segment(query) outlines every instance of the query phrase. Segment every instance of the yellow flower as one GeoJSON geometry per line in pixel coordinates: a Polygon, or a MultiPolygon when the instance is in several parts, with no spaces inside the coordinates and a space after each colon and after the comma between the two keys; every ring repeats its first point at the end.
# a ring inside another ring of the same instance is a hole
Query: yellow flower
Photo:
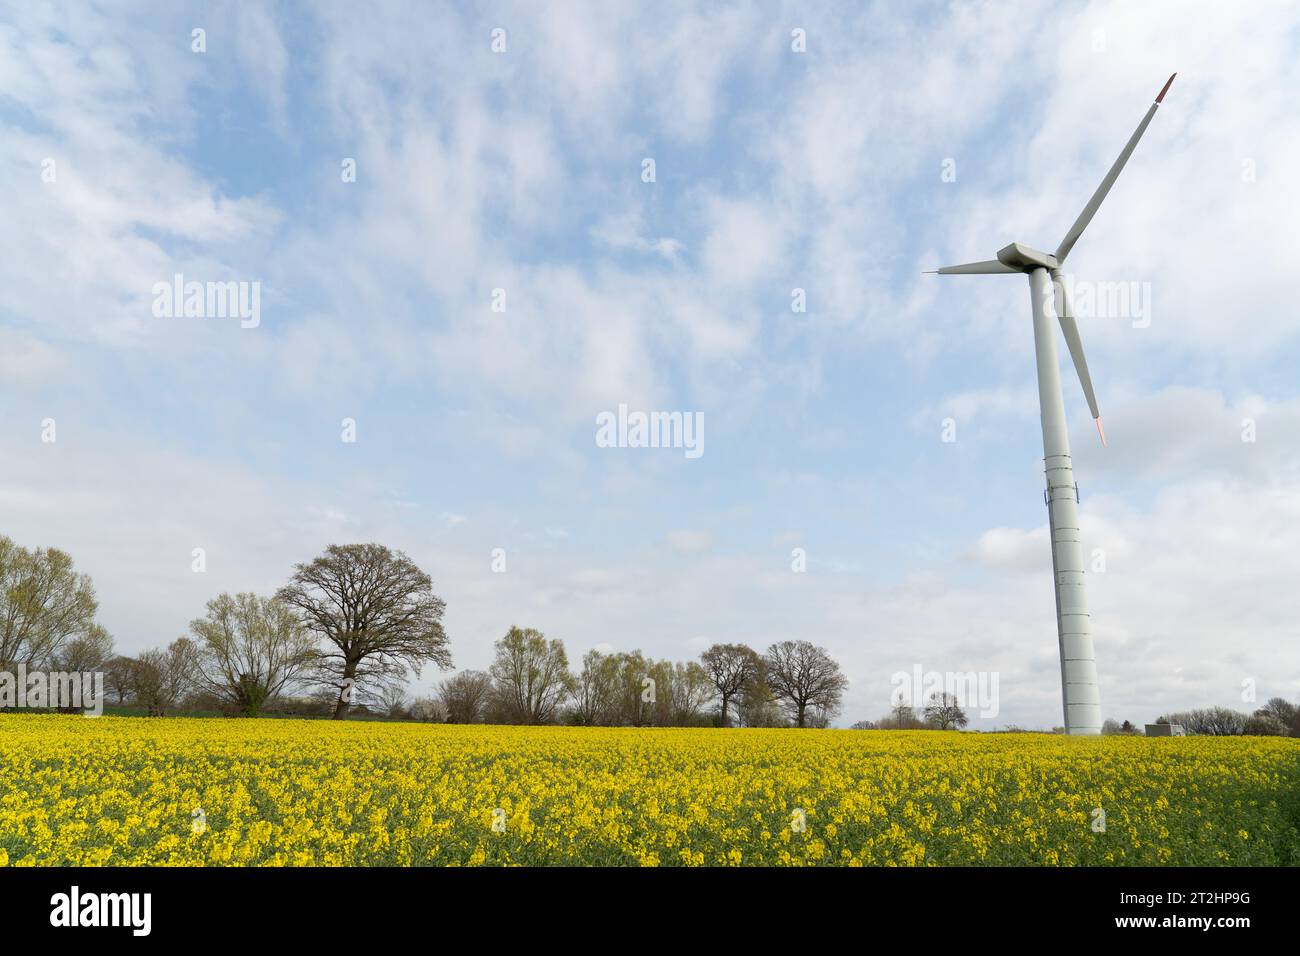
{"type": "Polygon", "coordinates": [[[897,732],[467,726],[286,720],[148,719],[4,713],[0,723],[0,865],[196,865],[269,866],[430,865],[797,865],[1273,865],[1298,863],[1287,807],[1300,784],[1300,741],[1288,738],[1073,738],[1052,735],[897,732]]]}

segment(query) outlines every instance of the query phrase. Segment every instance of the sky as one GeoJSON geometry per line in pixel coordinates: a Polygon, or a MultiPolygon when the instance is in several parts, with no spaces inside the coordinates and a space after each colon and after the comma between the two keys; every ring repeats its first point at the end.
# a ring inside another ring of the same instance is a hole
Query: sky
{"type": "MultiPolygon", "coordinates": [[[[1170,73],[1179,75],[1127,168],[1068,261],[1075,289],[1132,289],[1130,301],[1079,318],[1109,444],[1101,447],[1065,350],[1061,350],[1104,716],[1146,723],[1165,711],[1219,705],[1250,711],[1273,695],[1299,700],[1300,322],[1291,285],[1299,204],[1300,9],[1279,3],[1247,16],[1222,3],[498,3],[486,4],[0,4],[0,532],[28,547],[63,547],[95,582],[102,621],[125,654],[171,642],[220,591],[271,593],[328,544],[376,541],[404,551],[434,578],[457,668],[483,668],[512,624],[564,640],[573,665],[593,647],[689,660],[713,643],[809,640],[828,649],[850,680],[839,724],[884,715],[897,671],[997,673],[999,709],[973,729],[1062,723],[1030,306],[1023,276],[927,277],[922,270],[991,257],[1011,240],[1054,250],[1170,73]],[[598,445],[596,417],[620,407],[702,417],[702,451],[598,445]],[[186,281],[257,284],[257,319],[157,314],[155,285],[186,281]]],[[[426,668],[411,690],[422,694],[449,674],[426,668]]]]}

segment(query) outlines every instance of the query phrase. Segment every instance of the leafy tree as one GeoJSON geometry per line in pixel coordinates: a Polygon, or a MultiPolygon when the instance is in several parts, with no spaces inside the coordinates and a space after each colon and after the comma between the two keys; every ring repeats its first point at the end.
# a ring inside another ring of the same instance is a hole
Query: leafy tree
{"type": "Polygon", "coordinates": [[[0,536],[0,667],[13,667],[21,663],[32,669],[45,667],[64,642],[77,635],[86,635],[92,626],[97,607],[93,585],[87,575],[77,573],[68,554],[55,548],[28,550],[19,546],[8,537],[0,536]]]}
{"type": "Polygon", "coordinates": [[[923,729],[926,725],[917,715],[915,709],[906,703],[899,703],[894,706],[889,713],[878,722],[878,729],[885,730],[902,730],[923,729]]]}
{"type": "Polygon", "coordinates": [[[574,681],[573,706],[569,716],[574,724],[589,726],[696,726],[704,722],[703,709],[715,693],[714,684],[700,664],[650,660],[639,651],[610,654],[593,649],[584,656],[582,669],[574,681]]]}
{"type": "Polygon", "coordinates": [[[923,710],[926,721],[941,730],[965,727],[969,724],[968,717],[959,705],[956,695],[948,693],[937,693],[932,695],[923,710]]]}
{"type": "Polygon", "coordinates": [[[797,727],[806,727],[809,708],[818,708],[830,716],[837,712],[848,680],[841,672],[839,666],[824,649],[805,641],[784,641],[772,645],[765,656],[767,682],[776,698],[784,704],[797,727]]]}
{"type": "Polygon", "coordinates": [[[442,682],[439,687],[437,698],[443,710],[446,722],[460,724],[478,723],[482,721],[492,695],[492,679],[490,674],[476,670],[466,670],[442,682]]]}
{"type": "Polygon", "coordinates": [[[576,678],[574,686],[572,721],[581,726],[613,725],[617,719],[620,666],[617,655],[607,654],[593,649],[583,656],[583,667],[576,678]]]}
{"type": "MultiPolygon", "coordinates": [[[[78,635],[64,642],[53,655],[49,663],[50,670],[67,674],[88,674],[101,670],[108,658],[112,655],[113,641],[107,630],[98,624],[90,624],[84,634],[78,635]]],[[[59,709],[70,712],[76,709],[65,704],[59,709]]]]}
{"type": "Polygon", "coordinates": [[[761,668],[761,658],[754,650],[743,644],[714,644],[701,655],[702,665],[714,688],[715,694],[720,702],[720,724],[724,727],[728,726],[728,712],[730,704],[759,673],[761,668]]]}
{"type": "Polygon", "coordinates": [[[693,662],[679,662],[661,661],[651,667],[651,676],[656,682],[656,723],[665,726],[694,726],[700,723],[705,707],[714,694],[713,684],[700,664],[693,662]]]}
{"type": "Polygon", "coordinates": [[[489,670],[494,682],[494,695],[498,708],[508,722],[527,724],[545,724],[553,722],[557,710],[573,690],[573,679],[568,670],[568,661],[562,642],[557,639],[548,641],[542,633],[534,629],[511,627],[507,634],[495,644],[496,657],[489,670]]]}
{"type": "Polygon", "coordinates": [[[256,717],[267,701],[275,698],[306,675],[317,659],[316,639],[303,626],[292,608],[278,600],[244,592],[234,596],[223,593],[207,603],[207,617],[193,620],[190,626],[198,648],[199,671],[197,685],[242,716],[256,717]]]}
{"type": "Polygon", "coordinates": [[[63,643],[59,649],[52,657],[51,670],[69,673],[83,673],[101,670],[112,656],[114,643],[110,634],[102,625],[91,623],[83,633],[75,636],[63,643]]]}
{"type": "Polygon", "coordinates": [[[326,650],[319,655],[316,680],[337,691],[334,719],[346,718],[354,691],[378,690],[386,681],[403,680],[429,662],[445,669],[451,666],[449,643],[441,622],[446,603],[433,592],[431,579],[404,554],[377,544],[332,545],[311,563],[297,565],[289,583],[277,593],[277,598],[297,610],[305,626],[326,641],[326,650]]]}
{"type": "Polygon", "coordinates": [[[652,663],[638,650],[614,655],[617,662],[616,695],[616,724],[620,726],[649,726],[655,723],[659,689],[652,673],[652,663]]]}

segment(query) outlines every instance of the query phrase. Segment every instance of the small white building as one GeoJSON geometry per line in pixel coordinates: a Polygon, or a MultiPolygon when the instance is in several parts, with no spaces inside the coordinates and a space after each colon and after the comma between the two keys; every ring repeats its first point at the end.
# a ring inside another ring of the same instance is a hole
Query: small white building
{"type": "Polygon", "coordinates": [[[1163,723],[1145,724],[1145,733],[1147,737],[1164,736],[1185,736],[1185,731],[1183,726],[1179,724],[1163,723]]]}

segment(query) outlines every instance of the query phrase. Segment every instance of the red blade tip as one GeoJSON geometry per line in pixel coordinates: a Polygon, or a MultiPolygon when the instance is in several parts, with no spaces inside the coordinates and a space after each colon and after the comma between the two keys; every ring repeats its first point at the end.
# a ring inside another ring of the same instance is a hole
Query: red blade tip
{"type": "Polygon", "coordinates": [[[1105,448],[1107,444],[1103,426],[1100,417],[1095,419],[1096,426],[1103,446],[1105,448]]]}
{"type": "Polygon", "coordinates": [[[1157,104],[1161,103],[1172,84],[1177,74],[1173,73],[1169,78],[1155,100],[1157,104]]]}

